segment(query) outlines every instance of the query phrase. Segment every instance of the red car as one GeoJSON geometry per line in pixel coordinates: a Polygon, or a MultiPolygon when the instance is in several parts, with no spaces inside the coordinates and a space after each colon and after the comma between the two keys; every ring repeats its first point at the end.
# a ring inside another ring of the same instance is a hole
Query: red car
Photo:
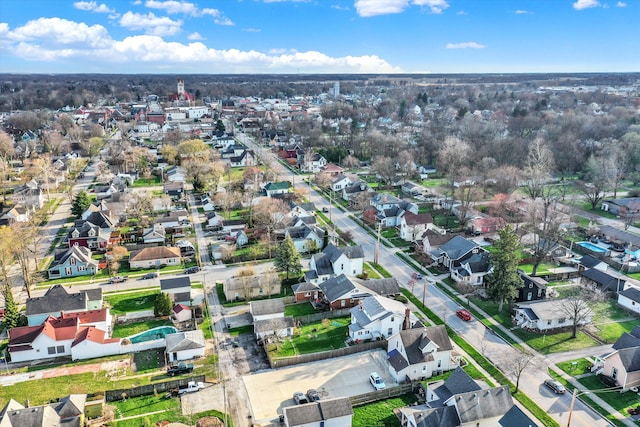
{"type": "Polygon", "coordinates": [[[470,321],[472,318],[471,314],[466,310],[464,309],[460,309],[456,311],[456,315],[464,321],[470,321]]]}

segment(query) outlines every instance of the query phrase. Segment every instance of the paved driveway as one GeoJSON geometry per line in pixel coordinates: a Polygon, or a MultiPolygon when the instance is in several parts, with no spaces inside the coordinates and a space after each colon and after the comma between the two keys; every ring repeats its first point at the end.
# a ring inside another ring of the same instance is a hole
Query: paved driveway
{"type": "Polygon", "coordinates": [[[382,376],[387,386],[395,385],[388,372],[385,352],[381,350],[376,350],[328,360],[319,361],[271,371],[244,376],[243,380],[251,403],[254,421],[262,423],[275,418],[282,413],[282,408],[294,405],[292,398],[293,393],[297,391],[305,392],[311,388],[317,389],[325,399],[342,396],[350,396],[372,392],[373,388],[369,382],[368,377],[371,372],[376,371],[382,376]]]}

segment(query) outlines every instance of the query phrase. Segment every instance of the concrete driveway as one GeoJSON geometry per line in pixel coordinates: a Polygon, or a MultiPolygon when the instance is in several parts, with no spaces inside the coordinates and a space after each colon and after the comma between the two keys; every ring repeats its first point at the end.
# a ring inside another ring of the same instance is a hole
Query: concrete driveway
{"type": "Polygon", "coordinates": [[[292,398],[294,392],[299,391],[304,393],[311,388],[317,389],[323,398],[329,398],[362,394],[374,391],[368,379],[370,373],[376,371],[384,380],[388,387],[396,385],[388,373],[386,354],[383,350],[376,350],[343,357],[297,365],[292,367],[244,376],[243,380],[251,403],[254,422],[262,423],[275,419],[282,413],[282,408],[295,404],[292,398]]]}

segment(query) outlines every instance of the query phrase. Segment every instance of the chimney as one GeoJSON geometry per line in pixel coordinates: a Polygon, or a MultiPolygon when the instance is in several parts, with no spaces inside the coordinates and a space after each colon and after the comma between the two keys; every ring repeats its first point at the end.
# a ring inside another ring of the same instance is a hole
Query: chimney
{"type": "Polygon", "coordinates": [[[403,328],[405,330],[407,330],[411,328],[410,317],[410,308],[408,307],[406,308],[405,309],[405,316],[403,328]]]}

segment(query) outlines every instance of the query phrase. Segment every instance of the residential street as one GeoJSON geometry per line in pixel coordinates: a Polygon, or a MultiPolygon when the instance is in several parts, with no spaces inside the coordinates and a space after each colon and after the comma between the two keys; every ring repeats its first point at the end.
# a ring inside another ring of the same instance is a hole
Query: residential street
{"type": "MultiPolygon", "coordinates": [[[[433,311],[442,318],[470,344],[480,351],[481,342],[487,343],[483,353],[500,368],[515,382],[515,378],[504,369],[509,359],[517,356],[516,350],[497,336],[487,332],[485,327],[478,321],[464,322],[455,315],[455,311],[460,307],[438,288],[432,285],[415,286],[410,289],[407,285],[414,271],[395,255],[396,249],[388,248],[381,244],[379,248],[379,263],[400,282],[401,286],[407,287],[433,311]],[[426,294],[422,293],[426,287],[426,294]]],[[[520,388],[539,405],[561,423],[566,423],[572,396],[564,395],[559,397],[549,392],[542,384],[547,375],[544,367],[560,361],[561,355],[554,355],[553,361],[542,356],[536,357],[536,363],[529,366],[521,377],[520,388]]],[[[344,212],[333,206],[331,213],[334,224],[343,231],[351,231],[354,241],[363,247],[366,261],[374,261],[375,239],[365,231],[344,212]]],[[[578,399],[575,403],[571,422],[571,426],[593,427],[598,426],[609,426],[608,422],[592,411],[578,399]]],[[[274,154],[259,147],[248,137],[240,133],[238,137],[240,141],[260,152],[265,156],[271,156],[273,166],[278,172],[281,179],[291,180],[291,172],[278,162],[274,154]]],[[[296,188],[307,187],[309,200],[319,208],[329,205],[321,195],[299,179],[295,183],[296,188]]],[[[563,360],[571,360],[570,356],[563,360]]]]}

